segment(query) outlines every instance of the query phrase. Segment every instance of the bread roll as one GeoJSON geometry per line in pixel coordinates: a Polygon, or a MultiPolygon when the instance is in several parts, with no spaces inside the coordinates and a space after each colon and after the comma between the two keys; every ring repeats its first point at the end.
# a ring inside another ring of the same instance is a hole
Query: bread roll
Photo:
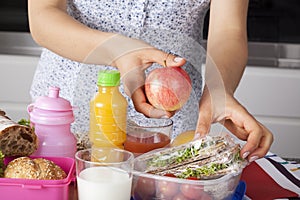
{"type": "Polygon", "coordinates": [[[57,180],[66,178],[66,173],[57,165],[52,161],[42,158],[38,158],[32,159],[28,157],[19,157],[9,162],[4,172],[4,177],[7,178],[16,178],[29,179],[50,180],[57,180]]]}
{"type": "Polygon", "coordinates": [[[34,153],[37,149],[38,144],[37,137],[32,128],[28,126],[21,125],[13,121],[7,117],[3,111],[1,112],[0,113],[0,150],[6,157],[13,156],[28,156],[34,153]]]}

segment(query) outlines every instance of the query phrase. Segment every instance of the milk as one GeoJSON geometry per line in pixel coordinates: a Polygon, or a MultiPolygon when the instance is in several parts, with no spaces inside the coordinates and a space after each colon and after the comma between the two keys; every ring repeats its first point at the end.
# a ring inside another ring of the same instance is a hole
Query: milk
{"type": "Polygon", "coordinates": [[[78,190],[78,194],[79,200],[129,200],[131,195],[132,176],[129,177],[128,173],[120,169],[111,167],[93,167],[82,170],[77,178],[78,190]]]}

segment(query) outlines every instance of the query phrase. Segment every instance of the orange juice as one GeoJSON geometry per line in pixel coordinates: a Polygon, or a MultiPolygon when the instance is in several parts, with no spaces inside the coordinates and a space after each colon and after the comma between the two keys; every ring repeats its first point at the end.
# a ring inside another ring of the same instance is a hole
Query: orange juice
{"type": "Polygon", "coordinates": [[[114,70],[99,71],[97,84],[98,86],[98,91],[90,102],[90,140],[93,147],[117,147],[123,149],[123,145],[126,139],[127,106],[127,102],[123,95],[119,92],[120,74],[118,71],[114,70]]]}

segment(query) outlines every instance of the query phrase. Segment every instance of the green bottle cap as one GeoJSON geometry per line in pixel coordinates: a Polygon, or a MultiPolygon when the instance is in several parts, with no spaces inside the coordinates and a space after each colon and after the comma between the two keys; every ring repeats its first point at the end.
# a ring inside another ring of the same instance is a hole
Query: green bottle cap
{"type": "Polygon", "coordinates": [[[116,70],[100,70],[98,73],[98,78],[97,85],[100,86],[118,86],[120,83],[120,72],[116,70]]]}

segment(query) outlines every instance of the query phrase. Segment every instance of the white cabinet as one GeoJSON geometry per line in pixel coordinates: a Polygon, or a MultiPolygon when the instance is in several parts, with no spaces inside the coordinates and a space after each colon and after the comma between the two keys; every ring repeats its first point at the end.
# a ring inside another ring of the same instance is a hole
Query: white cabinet
{"type": "Polygon", "coordinates": [[[31,101],[29,93],[31,83],[39,58],[38,56],[24,56],[18,55],[0,54],[0,71],[1,69],[0,78],[0,109],[2,108],[7,114],[11,118],[16,121],[22,118],[29,118],[26,110],[27,106],[31,101]]]}
{"type": "Polygon", "coordinates": [[[244,75],[236,92],[236,97],[255,117],[272,131],[274,135],[274,142],[271,148],[271,151],[282,157],[295,158],[300,158],[300,69],[295,69],[252,67],[247,67],[245,71],[244,75]]]}

